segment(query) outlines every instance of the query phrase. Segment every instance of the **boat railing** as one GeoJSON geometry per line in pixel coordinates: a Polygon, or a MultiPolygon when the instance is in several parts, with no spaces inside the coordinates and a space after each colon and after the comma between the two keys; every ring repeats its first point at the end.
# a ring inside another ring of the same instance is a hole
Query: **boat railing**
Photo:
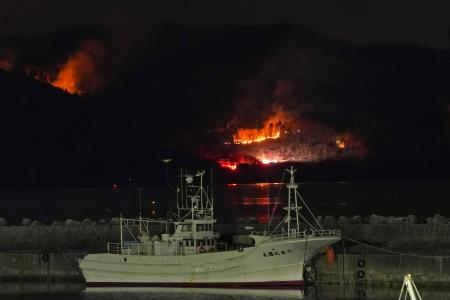
{"type": "Polygon", "coordinates": [[[151,244],[139,243],[125,243],[122,245],[119,243],[113,243],[107,242],[107,253],[114,254],[130,255],[145,256],[176,256],[185,255],[184,248],[177,245],[170,247],[159,247],[151,244]]]}
{"type": "Polygon", "coordinates": [[[262,231],[264,232],[256,231],[251,231],[251,235],[258,236],[266,236],[271,237],[272,240],[276,240],[297,239],[316,238],[325,237],[340,237],[341,231],[336,229],[320,230],[306,229],[302,231],[298,231],[294,229],[289,232],[286,231],[284,232],[272,234],[270,232],[262,231]]]}

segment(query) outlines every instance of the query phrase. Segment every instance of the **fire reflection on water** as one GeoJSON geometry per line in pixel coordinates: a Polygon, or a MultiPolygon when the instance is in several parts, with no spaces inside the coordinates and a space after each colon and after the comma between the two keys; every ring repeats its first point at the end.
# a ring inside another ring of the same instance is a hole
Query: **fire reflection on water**
{"type": "Polygon", "coordinates": [[[282,183],[265,183],[243,184],[232,183],[227,185],[231,197],[230,202],[233,211],[238,213],[238,217],[248,221],[253,219],[262,224],[267,224],[272,216],[277,217],[281,214],[281,210],[283,206],[283,195],[279,194],[282,187],[282,183]]]}

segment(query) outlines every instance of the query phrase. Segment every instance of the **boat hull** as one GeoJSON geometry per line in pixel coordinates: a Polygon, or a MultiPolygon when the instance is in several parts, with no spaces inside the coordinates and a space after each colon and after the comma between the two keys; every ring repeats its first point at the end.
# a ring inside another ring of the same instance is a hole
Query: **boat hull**
{"type": "Polygon", "coordinates": [[[304,261],[309,261],[312,257],[329,245],[339,241],[338,237],[322,237],[309,239],[295,239],[276,241],[267,241],[256,246],[233,251],[215,252],[181,256],[142,256],[101,253],[88,255],[79,262],[88,287],[99,287],[114,286],[121,287],[144,287],[148,286],[171,287],[175,286],[194,287],[226,287],[230,288],[249,287],[296,287],[302,285],[304,261]]]}
{"type": "Polygon", "coordinates": [[[261,288],[265,289],[270,288],[279,289],[288,288],[286,289],[302,287],[304,283],[303,279],[298,281],[283,281],[261,282],[213,282],[209,283],[201,282],[133,282],[87,282],[87,287],[95,288],[98,287],[164,287],[176,287],[199,288],[261,288]]]}

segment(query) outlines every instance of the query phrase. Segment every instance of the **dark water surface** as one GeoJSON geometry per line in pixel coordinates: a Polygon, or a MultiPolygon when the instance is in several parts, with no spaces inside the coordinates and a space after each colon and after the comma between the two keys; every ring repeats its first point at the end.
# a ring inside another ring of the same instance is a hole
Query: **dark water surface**
{"type": "MultiPolygon", "coordinates": [[[[417,215],[421,221],[436,214],[450,216],[450,181],[412,181],[348,182],[312,182],[300,183],[299,190],[306,201],[316,215],[351,216],[358,214],[364,217],[374,214],[401,216],[412,214],[417,215]]],[[[6,217],[9,224],[19,224],[24,217],[50,224],[54,220],[79,219],[89,218],[94,219],[118,217],[120,212],[129,217],[138,216],[139,194],[138,189],[122,188],[115,190],[109,188],[88,188],[82,189],[47,190],[0,190],[0,201],[2,205],[0,217],[6,217]]],[[[262,223],[267,222],[268,215],[281,213],[286,200],[286,186],[275,183],[256,183],[252,184],[230,184],[214,186],[214,195],[216,215],[219,223],[234,223],[237,218],[255,218],[262,223]]],[[[166,187],[142,187],[142,209],[144,217],[166,217],[167,209],[176,207],[176,195],[174,191],[166,187]],[[150,214],[155,210],[155,215],[150,214]]]]}
{"type": "MultiPolygon", "coordinates": [[[[85,290],[83,286],[72,284],[0,284],[0,298],[5,299],[50,300],[135,300],[157,299],[159,300],[180,299],[218,300],[239,299],[316,299],[320,300],[343,299],[353,300],[354,299],[398,299],[400,288],[356,288],[352,286],[345,287],[336,285],[310,287],[305,290],[269,290],[259,289],[255,290],[247,289],[203,289],[181,288],[134,288],[130,289],[122,288],[93,288],[85,290]]],[[[421,289],[419,285],[419,289],[424,300],[432,300],[450,299],[450,290],[421,289]]]]}
{"type": "MultiPolygon", "coordinates": [[[[420,222],[425,222],[425,218],[440,214],[447,216],[450,215],[450,208],[447,204],[450,199],[450,181],[406,181],[382,182],[331,182],[299,183],[299,191],[315,215],[349,216],[359,215],[366,217],[372,214],[378,214],[388,216],[405,216],[411,214],[418,216],[420,222]]],[[[280,215],[285,213],[282,209],[286,202],[287,196],[287,190],[284,184],[269,183],[271,184],[258,183],[254,184],[230,184],[221,187],[217,196],[218,216],[226,222],[232,222],[239,217],[249,218],[253,217],[262,223],[266,223],[269,215],[280,215]]]]}

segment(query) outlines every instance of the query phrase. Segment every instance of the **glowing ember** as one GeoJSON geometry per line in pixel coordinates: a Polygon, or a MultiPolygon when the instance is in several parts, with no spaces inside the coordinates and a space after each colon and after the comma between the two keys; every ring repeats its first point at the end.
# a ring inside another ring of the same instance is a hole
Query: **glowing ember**
{"type": "Polygon", "coordinates": [[[364,146],[361,140],[357,138],[354,134],[348,131],[346,131],[337,136],[335,141],[337,146],[341,149],[352,148],[360,148],[364,147],[364,146]]]}
{"type": "Polygon", "coordinates": [[[263,159],[262,158],[261,163],[266,165],[269,164],[273,163],[277,163],[279,161],[275,160],[263,159]]]}
{"type": "Polygon", "coordinates": [[[6,59],[0,59],[0,70],[9,71],[14,67],[14,63],[10,60],[6,59]]]}
{"type": "Polygon", "coordinates": [[[235,162],[225,159],[220,159],[216,162],[223,168],[226,168],[231,170],[234,171],[237,169],[239,163],[235,162]]]}
{"type": "Polygon", "coordinates": [[[345,147],[345,142],[341,140],[337,139],[336,142],[337,146],[341,149],[344,149],[345,147]]]}

